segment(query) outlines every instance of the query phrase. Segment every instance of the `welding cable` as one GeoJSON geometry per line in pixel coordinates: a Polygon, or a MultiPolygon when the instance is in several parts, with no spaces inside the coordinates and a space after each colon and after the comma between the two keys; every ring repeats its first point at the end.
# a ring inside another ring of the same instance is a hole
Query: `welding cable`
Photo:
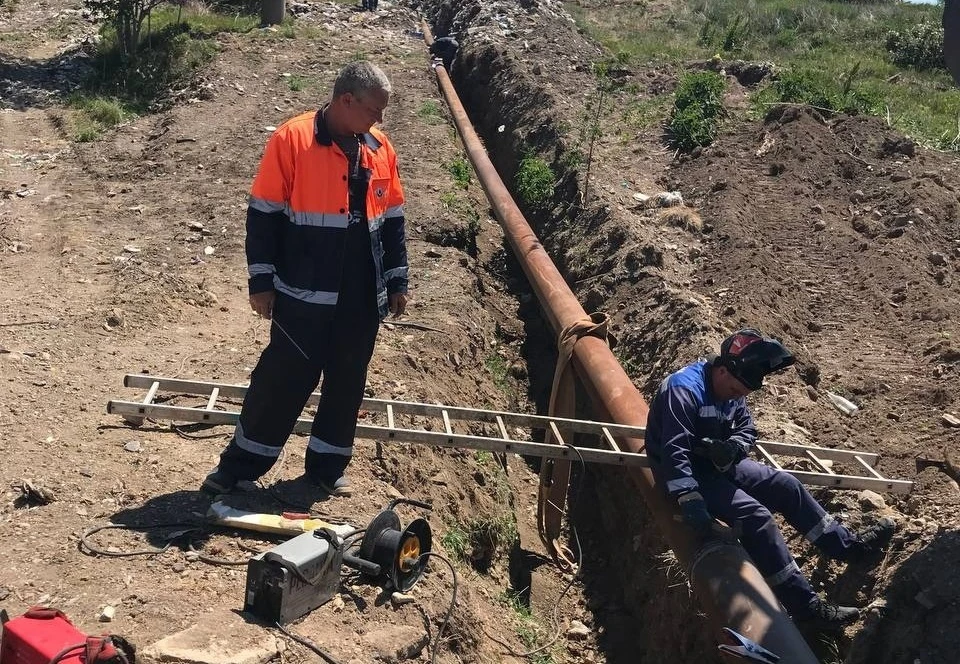
{"type": "MultiPolygon", "coordinates": [[[[195,523],[181,522],[156,524],[144,527],[139,527],[122,524],[108,524],[89,529],[80,536],[78,548],[84,553],[108,557],[129,557],[161,554],[167,551],[178,537],[172,538],[167,541],[166,546],[127,552],[105,550],[92,544],[89,538],[98,532],[109,529],[130,530],[149,530],[165,528],[185,527],[192,531],[203,531],[205,526],[195,523]]],[[[242,566],[248,563],[250,559],[238,560],[222,559],[210,556],[205,554],[194,546],[192,540],[188,542],[188,550],[196,555],[198,560],[207,564],[223,566],[242,566]]],[[[244,548],[243,544],[239,544],[240,548],[244,548]]]]}
{"type": "Polygon", "coordinates": [[[193,529],[199,528],[197,523],[173,522],[167,523],[153,524],[149,526],[137,527],[124,524],[109,524],[93,527],[81,534],[78,545],[81,552],[108,557],[129,557],[145,555],[158,555],[169,549],[172,544],[172,540],[168,541],[165,546],[128,552],[112,551],[105,550],[91,544],[89,538],[98,532],[110,529],[127,530],[149,530],[165,528],[186,527],[193,529]]]}
{"type": "Polygon", "coordinates": [[[329,664],[342,664],[341,662],[325,651],[310,641],[291,632],[278,622],[273,625],[289,638],[307,648],[319,656],[329,664]]]}
{"type": "MultiPolygon", "coordinates": [[[[577,570],[571,577],[555,601],[552,619],[555,630],[550,640],[546,643],[534,649],[525,652],[517,651],[507,643],[492,635],[481,625],[481,629],[486,636],[506,649],[508,653],[515,657],[529,658],[553,646],[559,640],[562,630],[559,615],[560,608],[563,600],[579,576],[582,569],[583,556],[581,544],[576,526],[571,522],[570,530],[576,544],[577,552],[577,570]]],[[[583,478],[585,474],[585,462],[579,449],[563,441],[564,446],[573,450],[579,458],[581,473],[581,478],[577,486],[576,491],[570,502],[570,513],[579,503],[583,487],[583,478]]]]}
{"type": "Polygon", "coordinates": [[[442,635],[448,624],[456,605],[456,602],[459,582],[455,568],[448,558],[438,553],[430,551],[422,553],[418,558],[418,562],[424,558],[429,557],[435,557],[443,561],[449,568],[453,576],[451,600],[445,616],[440,628],[430,644],[431,655],[430,664],[434,664],[442,635]]]}

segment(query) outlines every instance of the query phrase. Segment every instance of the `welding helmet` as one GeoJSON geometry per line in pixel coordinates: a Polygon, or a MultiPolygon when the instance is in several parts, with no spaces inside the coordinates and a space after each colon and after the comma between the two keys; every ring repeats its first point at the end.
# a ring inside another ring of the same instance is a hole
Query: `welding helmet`
{"type": "Polygon", "coordinates": [[[765,375],[780,371],[794,364],[796,359],[778,340],[766,337],[756,330],[747,328],[737,331],[722,342],[720,355],[715,359],[715,364],[726,367],[734,377],[751,390],[761,389],[765,375]]]}

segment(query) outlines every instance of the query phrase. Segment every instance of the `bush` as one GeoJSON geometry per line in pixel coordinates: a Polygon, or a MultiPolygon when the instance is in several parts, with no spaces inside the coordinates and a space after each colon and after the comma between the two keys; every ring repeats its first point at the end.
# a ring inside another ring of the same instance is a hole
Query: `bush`
{"type": "Polygon", "coordinates": [[[517,194],[525,206],[532,209],[536,209],[544,207],[553,195],[555,183],[555,176],[549,165],[544,161],[536,157],[526,157],[521,162],[515,178],[515,185],[517,194]]]}
{"type": "Polygon", "coordinates": [[[669,129],[673,145],[684,152],[688,152],[699,146],[709,145],[715,139],[720,120],[724,113],[723,98],[725,83],[723,77],[714,72],[705,71],[685,74],[681,79],[675,95],[674,107],[669,129]]]}
{"type": "Polygon", "coordinates": [[[920,70],[941,69],[946,67],[943,57],[943,49],[944,35],[942,25],[938,23],[926,22],[915,25],[904,31],[891,31],[887,33],[885,43],[886,50],[890,53],[894,63],[902,67],[910,67],[920,70]]]}

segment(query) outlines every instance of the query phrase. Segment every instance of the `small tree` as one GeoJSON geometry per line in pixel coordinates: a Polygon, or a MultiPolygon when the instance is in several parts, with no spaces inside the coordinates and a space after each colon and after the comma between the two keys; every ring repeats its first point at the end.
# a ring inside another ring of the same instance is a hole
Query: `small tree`
{"type": "Polygon", "coordinates": [[[122,56],[133,59],[137,54],[144,22],[148,20],[152,9],[161,4],[162,0],[84,0],[84,6],[92,13],[112,25],[116,33],[116,37],[119,50],[122,56]]]}

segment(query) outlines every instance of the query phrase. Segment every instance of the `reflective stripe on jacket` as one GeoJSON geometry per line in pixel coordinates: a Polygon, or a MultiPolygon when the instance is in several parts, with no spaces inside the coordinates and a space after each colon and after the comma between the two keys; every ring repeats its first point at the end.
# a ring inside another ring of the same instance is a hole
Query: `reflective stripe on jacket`
{"type": "MultiPolygon", "coordinates": [[[[645,446],[654,474],[671,495],[680,495],[698,488],[691,456],[702,438],[733,439],[747,450],[755,443],[757,433],[745,399],[741,398],[718,402],[712,396],[709,378],[710,364],[704,359],[688,366],[669,376],[663,381],[650,407],[645,432],[645,446]]],[[[697,467],[707,467],[713,472],[712,464],[705,462],[697,467]]]]}
{"type": "MultiPolygon", "coordinates": [[[[275,290],[303,302],[333,309],[337,304],[343,266],[346,231],[349,221],[348,159],[332,139],[320,111],[310,111],[287,121],[276,130],[269,141],[251,189],[247,217],[246,250],[251,294],[275,290]]],[[[398,172],[396,154],[385,134],[374,128],[361,139],[360,167],[371,171],[366,196],[366,213],[376,274],[377,301],[382,319],[388,314],[388,294],[407,292],[408,271],[403,210],[404,198],[398,172]]]]}

